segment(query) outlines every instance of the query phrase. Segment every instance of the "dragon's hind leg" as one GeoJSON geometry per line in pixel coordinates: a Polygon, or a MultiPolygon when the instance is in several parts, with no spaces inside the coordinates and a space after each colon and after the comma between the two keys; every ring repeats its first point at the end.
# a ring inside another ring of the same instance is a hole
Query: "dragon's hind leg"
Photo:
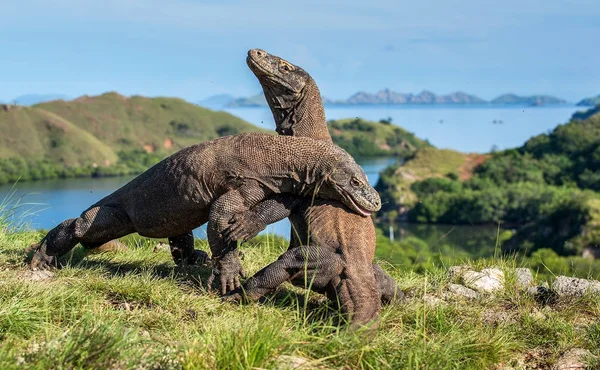
{"type": "Polygon", "coordinates": [[[80,217],[66,220],[48,232],[39,244],[34,245],[35,252],[30,263],[30,268],[35,269],[42,269],[49,268],[52,264],[56,263],[56,257],[61,256],[67,253],[79,243],[89,248],[103,244],[109,241],[126,235],[135,231],[127,214],[121,210],[110,207],[101,206],[91,208],[83,212],[80,217]]]}
{"type": "Polygon", "coordinates": [[[343,268],[343,263],[339,255],[332,251],[315,246],[301,246],[288,250],[275,261],[258,272],[253,276],[241,287],[224,296],[223,300],[232,302],[239,301],[256,301],[264,295],[275,290],[280,285],[286,281],[291,281],[294,285],[322,292],[326,289],[332,280],[340,274],[343,268]]]}
{"type": "Polygon", "coordinates": [[[381,266],[376,263],[373,263],[373,271],[376,279],[380,294],[382,303],[387,304],[403,302],[405,298],[405,295],[397,284],[395,280],[384,271],[381,266]]]}
{"type": "Polygon", "coordinates": [[[194,250],[194,239],[192,231],[181,235],[168,238],[171,252],[174,262],[178,265],[196,265],[205,263],[209,258],[207,253],[201,250],[194,250]]]}

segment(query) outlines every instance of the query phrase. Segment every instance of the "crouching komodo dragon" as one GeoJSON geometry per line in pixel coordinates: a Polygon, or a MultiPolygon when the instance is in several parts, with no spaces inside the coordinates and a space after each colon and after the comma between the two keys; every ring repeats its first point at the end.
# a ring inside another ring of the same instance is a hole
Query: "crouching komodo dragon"
{"type": "MultiPolygon", "coordinates": [[[[223,234],[232,240],[247,239],[254,236],[268,224],[289,216],[292,227],[291,239],[289,249],[275,262],[260,271],[246,282],[243,287],[224,297],[225,300],[234,301],[245,299],[256,300],[287,280],[298,286],[310,286],[313,290],[327,294],[330,299],[341,304],[342,311],[349,316],[353,326],[363,324],[378,317],[382,302],[387,303],[394,299],[402,299],[404,295],[391,277],[384,272],[379,265],[373,263],[376,241],[374,225],[369,212],[354,213],[342,203],[318,199],[292,197],[282,194],[267,199],[245,213],[239,213],[231,220],[232,224],[223,234]]],[[[248,51],[247,63],[260,82],[275,119],[277,132],[281,135],[305,136],[328,142],[332,141],[328,130],[320,93],[313,79],[302,69],[259,49],[248,51]]],[[[366,179],[356,179],[356,186],[366,186],[366,179]]]]}
{"type": "Polygon", "coordinates": [[[235,242],[226,242],[221,234],[235,214],[245,211],[271,195],[285,193],[303,196],[315,195],[340,201],[359,214],[380,209],[380,199],[378,193],[366,183],[366,175],[349,154],[333,144],[306,138],[287,137],[256,133],[248,133],[224,137],[185,148],[158,163],[119,189],[99,201],[82,213],[80,217],[66,220],[49,232],[36,247],[30,266],[35,269],[48,267],[56,256],[64,255],[78,243],[87,248],[94,248],[111,240],[135,232],[143,236],[169,239],[170,243],[179,242],[188,256],[195,252],[187,237],[192,230],[208,222],[208,238],[214,261],[220,275],[222,294],[240,284],[238,275],[243,274],[235,242]]]}

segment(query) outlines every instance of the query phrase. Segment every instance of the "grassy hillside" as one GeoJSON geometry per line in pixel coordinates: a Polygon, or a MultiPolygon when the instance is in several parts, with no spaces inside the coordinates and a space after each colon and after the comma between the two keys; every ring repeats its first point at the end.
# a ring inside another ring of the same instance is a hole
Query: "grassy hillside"
{"type": "MultiPolygon", "coordinates": [[[[244,132],[259,131],[275,134],[273,130],[261,129],[228,113],[211,111],[176,98],[148,98],[139,96],[127,97],[112,92],[92,97],[86,96],[70,101],[57,100],[28,107],[9,105],[0,105],[0,161],[0,184],[11,182],[55,178],[132,174],[141,172],[168,155],[186,146],[224,136],[244,132]]],[[[354,156],[374,156],[411,155],[415,149],[429,145],[406,131],[385,121],[375,122],[354,119],[329,122],[334,141],[354,156]]]]}
{"type": "MultiPolygon", "coordinates": [[[[378,187],[388,204],[386,217],[391,218],[399,211],[406,213],[409,219],[420,222],[460,224],[503,224],[518,231],[505,245],[508,250],[529,253],[541,248],[550,248],[562,255],[580,254],[587,248],[597,249],[600,244],[600,130],[600,114],[597,108],[581,113],[576,113],[570,122],[559,126],[549,134],[541,134],[530,139],[522,147],[495,153],[474,168],[472,176],[465,181],[455,176],[444,178],[430,178],[428,164],[418,160],[420,153],[405,166],[386,170],[378,187]],[[407,177],[415,166],[418,176],[407,177]]],[[[453,156],[446,154],[435,161],[450,161],[453,156]]]]}
{"type": "Polygon", "coordinates": [[[68,167],[80,166],[95,163],[102,165],[109,165],[117,161],[117,154],[111,147],[77,125],[57,115],[43,109],[17,106],[9,106],[8,110],[0,108],[0,129],[3,134],[0,138],[0,158],[22,157],[39,159],[46,158],[52,158],[68,167]]]}
{"type": "Polygon", "coordinates": [[[383,205],[380,214],[387,218],[394,218],[399,214],[404,213],[415,205],[418,200],[416,193],[410,188],[413,183],[430,178],[449,178],[463,181],[470,178],[475,167],[487,159],[490,155],[469,154],[447,149],[438,149],[431,147],[424,147],[416,151],[412,157],[408,158],[404,164],[391,166],[381,173],[380,179],[375,188],[380,192],[383,205]]]}
{"type": "MultiPolygon", "coordinates": [[[[167,249],[156,248],[156,241],[135,237],[125,238],[128,250],[86,256],[82,249],[75,250],[66,267],[49,275],[33,274],[23,265],[23,249],[41,236],[36,232],[15,233],[0,230],[0,364],[1,369],[95,368],[110,369],[136,368],[141,369],[292,369],[291,363],[302,364],[304,369],[487,369],[528,368],[546,369],[561,362],[570,349],[588,350],[588,357],[582,359],[591,369],[598,365],[600,330],[597,318],[600,313],[599,301],[591,297],[559,299],[550,303],[539,302],[516,288],[509,261],[476,261],[478,269],[494,263],[507,271],[507,284],[498,294],[473,299],[445,296],[453,281],[445,268],[432,268],[429,272],[417,273],[383,265],[408,294],[408,302],[384,308],[379,327],[375,332],[349,332],[339,320],[338,312],[321,296],[286,284],[260,304],[238,305],[221,303],[217,295],[206,291],[205,284],[210,268],[175,268],[167,249]]],[[[266,239],[244,247],[246,271],[253,273],[277,257],[286,247],[280,239],[266,239]]],[[[205,242],[197,241],[197,247],[207,249],[205,242]]]]}
{"type": "Polygon", "coordinates": [[[95,97],[81,97],[72,101],[57,101],[35,105],[34,107],[51,112],[79,126],[116,150],[126,150],[134,148],[143,148],[149,151],[163,150],[170,153],[192,144],[213,139],[217,137],[251,131],[260,131],[257,127],[225,112],[214,112],[175,98],[148,98],[139,96],[125,97],[115,93],[108,93],[95,97]]]}
{"type": "Polygon", "coordinates": [[[115,175],[141,172],[167,155],[187,146],[221,136],[254,131],[265,131],[225,112],[214,112],[174,98],[148,98],[136,96],[129,98],[113,92],[94,97],[82,97],[72,101],[54,101],[27,107],[8,105],[0,106],[0,165],[0,183],[63,177],[115,175]]]}
{"type": "Polygon", "coordinates": [[[332,120],[328,121],[329,130],[334,142],[342,147],[355,156],[369,157],[370,156],[403,156],[412,155],[417,149],[430,146],[429,143],[418,138],[413,134],[400,127],[393,125],[389,121],[383,120],[379,122],[369,121],[358,118],[354,119],[348,119],[332,120]]]}

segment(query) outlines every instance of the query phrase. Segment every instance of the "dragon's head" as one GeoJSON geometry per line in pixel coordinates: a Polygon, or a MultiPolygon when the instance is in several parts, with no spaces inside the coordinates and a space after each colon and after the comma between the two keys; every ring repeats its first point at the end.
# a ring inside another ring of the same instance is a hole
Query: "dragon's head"
{"type": "Polygon", "coordinates": [[[246,60],[249,67],[258,79],[264,89],[267,100],[274,99],[278,96],[286,97],[283,99],[278,99],[282,101],[293,101],[299,99],[304,88],[308,82],[312,80],[309,74],[301,68],[290,63],[283,59],[268,53],[260,49],[252,49],[248,51],[248,55],[246,60]]]}
{"type": "Polygon", "coordinates": [[[350,155],[338,147],[337,153],[334,157],[335,163],[331,168],[331,171],[325,175],[319,189],[319,196],[323,198],[334,199],[344,204],[358,214],[366,217],[377,211],[381,208],[381,199],[377,191],[370,185],[366,176],[361,166],[357,164],[350,155]]]}
{"type": "Polygon", "coordinates": [[[331,141],[326,122],[321,95],[315,82],[309,74],[303,69],[281,58],[259,49],[250,49],[246,60],[249,67],[255,75],[263,88],[265,97],[273,114],[276,125],[276,131],[281,135],[305,136],[327,141],[331,141]]]}

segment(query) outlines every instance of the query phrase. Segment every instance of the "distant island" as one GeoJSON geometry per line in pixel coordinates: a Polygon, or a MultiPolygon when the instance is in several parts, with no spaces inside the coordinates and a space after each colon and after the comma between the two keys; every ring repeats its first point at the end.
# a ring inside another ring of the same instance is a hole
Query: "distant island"
{"type": "Polygon", "coordinates": [[[548,105],[567,104],[567,101],[557,98],[553,96],[545,95],[520,96],[513,94],[504,94],[490,101],[491,104],[511,104],[524,105],[537,106],[548,105]]]}
{"type": "MultiPolygon", "coordinates": [[[[516,105],[538,106],[568,104],[566,100],[548,95],[543,95],[521,96],[510,93],[503,94],[489,101],[481,98],[475,95],[460,91],[455,92],[443,95],[438,95],[428,90],[424,90],[417,94],[396,92],[390,89],[383,89],[376,93],[358,92],[343,100],[333,100],[323,96],[323,101],[324,105],[419,105],[452,104],[462,105],[475,104],[516,105]]],[[[262,92],[249,97],[241,97],[237,98],[227,95],[212,96],[198,103],[199,105],[211,108],[236,107],[266,107],[267,103],[262,92]]]]}
{"type": "Polygon", "coordinates": [[[597,105],[600,104],[600,93],[598,96],[586,98],[580,101],[575,105],[579,106],[592,106],[592,107],[597,105]]]}

